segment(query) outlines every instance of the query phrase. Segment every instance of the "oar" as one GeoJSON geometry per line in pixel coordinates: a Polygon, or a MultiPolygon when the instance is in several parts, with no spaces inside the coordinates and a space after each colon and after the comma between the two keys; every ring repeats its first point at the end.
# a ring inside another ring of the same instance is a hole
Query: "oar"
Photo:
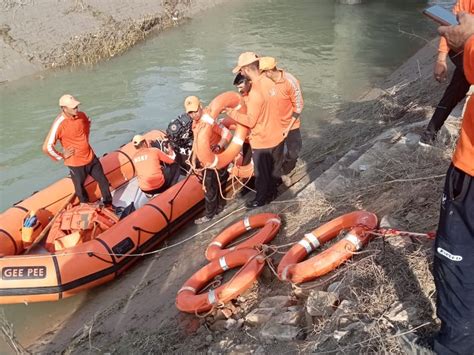
{"type": "Polygon", "coordinates": [[[25,250],[24,254],[27,254],[36,246],[47,236],[49,231],[57,218],[61,213],[75,197],[76,195],[72,193],[61,208],[60,208],[56,214],[47,225],[40,234],[29,247],[25,250]]]}

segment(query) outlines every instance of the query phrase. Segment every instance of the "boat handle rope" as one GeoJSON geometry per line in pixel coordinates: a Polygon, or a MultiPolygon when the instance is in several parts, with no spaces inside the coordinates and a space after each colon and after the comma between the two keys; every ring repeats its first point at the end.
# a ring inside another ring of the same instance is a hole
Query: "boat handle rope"
{"type": "MultiPolygon", "coordinates": [[[[90,251],[88,251],[87,254],[90,257],[95,257],[104,262],[107,263],[114,265],[115,263],[111,261],[107,260],[106,259],[101,257],[94,252],[90,251]]],[[[110,256],[115,256],[115,254],[107,254],[110,256]]]]}
{"type": "Polygon", "coordinates": [[[189,179],[194,173],[189,173],[181,186],[176,193],[174,197],[170,200],[168,202],[170,205],[170,215],[169,219],[171,219],[173,215],[174,200],[175,200],[189,179]]]}

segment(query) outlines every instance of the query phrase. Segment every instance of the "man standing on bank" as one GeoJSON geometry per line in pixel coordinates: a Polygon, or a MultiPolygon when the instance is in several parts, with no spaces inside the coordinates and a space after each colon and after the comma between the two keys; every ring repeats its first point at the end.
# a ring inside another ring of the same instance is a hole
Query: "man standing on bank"
{"type": "Polygon", "coordinates": [[[254,208],[262,206],[273,200],[277,195],[277,185],[281,178],[281,167],[283,159],[284,141],[283,129],[279,115],[275,84],[264,75],[260,73],[258,56],[252,52],[245,52],[239,56],[237,65],[233,70],[234,74],[240,73],[251,81],[252,85],[246,102],[247,106],[247,114],[241,113],[234,109],[227,109],[226,113],[238,123],[250,128],[249,141],[252,151],[254,167],[256,194],[255,199],[246,203],[246,208],[254,208]]]}
{"type": "MultiPolygon", "coordinates": [[[[434,67],[434,77],[439,82],[444,82],[447,77],[447,57],[449,57],[455,67],[451,81],[445,91],[442,98],[441,98],[431,119],[421,137],[421,142],[427,144],[432,144],[435,140],[437,133],[441,128],[448,117],[457,104],[464,99],[470,87],[470,85],[465,76],[463,66],[463,52],[449,48],[445,37],[440,38],[437,60],[434,67]]],[[[474,0],[458,0],[454,6],[452,12],[456,14],[463,12],[474,14],[474,0]]]]}
{"type": "Polygon", "coordinates": [[[73,96],[66,94],[60,98],[59,103],[61,111],[55,120],[43,144],[43,151],[55,161],[64,160],[64,164],[69,168],[72,181],[74,185],[76,195],[81,203],[89,203],[89,198],[84,183],[89,174],[98,182],[102,196],[103,202],[106,207],[112,207],[112,197],[109,188],[109,184],[99,160],[96,156],[92,148],[89,143],[90,121],[87,115],[78,109],[80,102],[76,100],[73,96]],[[58,139],[63,149],[61,153],[55,147],[58,139]]]}
{"type": "Polygon", "coordinates": [[[282,166],[282,172],[283,176],[287,175],[295,168],[298,157],[302,147],[302,141],[300,129],[300,117],[304,104],[302,93],[299,81],[291,74],[276,67],[276,59],[272,57],[261,57],[259,63],[259,69],[269,78],[274,82],[277,90],[278,107],[280,112],[280,116],[284,130],[286,152],[282,166]]]}
{"type": "MultiPolygon", "coordinates": [[[[461,132],[451,164],[447,172],[441,205],[440,216],[435,243],[435,253],[433,271],[437,294],[436,304],[437,314],[441,321],[441,328],[434,341],[434,351],[438,354],[474,354],[474,192],[474,101],[472,97],[468,101],[462,120],[461,132]]],[[[460,25],[439,28],[439,33],[446,38],[450,48],[457,51],[464,50],[464,72],[469,83],[474,85],[474,15],[462,14],[458,16],[460,25]]]]}
{"type": "MultiPolygon", "coordinates": [[[[195,224],[199,225],[210,221],[224,210],[225,205],[225,201],[220,192],[224,189],[228,179],[227,167],[220,169],[204,169],[203,173],[205,201],[205,215],[195,220],[195,224]]],[[[186,112],[192,120],[192,127],[195,144],[199,131],[204,127],[205,123],[201,121],[204,111],[200,99],[195,96],[189,96],[184,100],[184,105],[186,112]]],[[[220,130],[217,125],[214,125],[211,140],[209,143],[214,153],[219,153],[224,146],[224,142],[219,135],[220,130]]],[[[194,150],[191,159],[194,165],[202,165],[198,161],[194,150]]]]}

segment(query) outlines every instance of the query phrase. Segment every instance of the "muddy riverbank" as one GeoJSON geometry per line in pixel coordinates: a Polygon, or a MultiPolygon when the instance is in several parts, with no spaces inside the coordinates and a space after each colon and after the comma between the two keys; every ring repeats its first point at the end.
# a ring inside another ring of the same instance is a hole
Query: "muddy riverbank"
{"type": "Polygon", "coordinates": [[[31,75],[38,76],[45,70],[64,67],[95,64],[99,61],[117,56],[143,40],[150,35],[169,27],[176,26],[201,12],[227,0],[161,0],[157,1],[137,0],[130,1],[106,0],[5,0],[0,6],[0,84],[31,75]]]}

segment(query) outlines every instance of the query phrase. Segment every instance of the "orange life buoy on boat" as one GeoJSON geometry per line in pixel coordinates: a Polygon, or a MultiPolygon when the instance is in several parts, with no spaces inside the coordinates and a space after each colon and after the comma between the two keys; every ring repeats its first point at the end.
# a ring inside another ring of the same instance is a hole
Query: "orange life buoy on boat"
{"type": "Polygon", "coordinates": [[[372,213],[363,211],[356,211],[339,217],[315,229],[296,244],[285,254],[278,266],[278,277],[283,281],[290,281],[294,283],[300,283],[309,281],[326,274],[336,268],[351,257],[354,252],[362,248],[368,241],[370,237],[367,231],[376,228],[378,223],[376,215],[372,213]],[[307,260],[301,262],[304,258],[321,245],[334,238],[344,229],[350,229],[349,233],[341,240],[323,252],[307,260]]]}
{"type": "Polygon", "coordinates": [[[275,237],[278,232],[281,225],[281,220],[278,215],[271,213],[263,213],[249,216],[233,224],[221,232],[209,245],[205,253],[206,258],[211,261],[212,260],[227,254],[232,251],[247,248],[252,248],[259,245],[267,243],[275,237]],[[229,249],[223,249],[227,245],[245,232],[256,228],[261,228],[258,232],[254,233],[249,239],[244,241],[229,249]]]}
{"type": "Polygon", "coordinates": [[[256,280],[262,271],[265,264],[265,257],[255,250],[251,249],[235,250],[226,255],[212,261],[194,274],[191,278],[187,280],[183,286],[178,292],[176,300],[176,305],[179,310],[184,312],[191,313],[202,312],[210,310],[213,306],[219,303],[226,303],[240,295],[250,287],[256,280]],[[243,267],[234,275],[232,279],[217,288],[201,294],[197,293],[203,288],[216,276],[227,270],[243,265],[243,267]]]}
{"type": "Polygon", "coordinates": [[[210,140],[212,133],[212,127],[216,122],[218,115],[226,108],[230,108],[237,109],[241,112],[245,112],[246,108],[243,104],[242,98],[237,92],[224,92],[213,99],[207,108],[201,119],[205,123],[207,123],[203,129],[201,129],[195,138],[195,142],[196,155],[205,168],[222,168],[226,166],[238,155],[249,132],[248,128],[238,124],[232,139],[226,149],[222,152],[218,154],[214,153],[209,145],[210,140]]]}

